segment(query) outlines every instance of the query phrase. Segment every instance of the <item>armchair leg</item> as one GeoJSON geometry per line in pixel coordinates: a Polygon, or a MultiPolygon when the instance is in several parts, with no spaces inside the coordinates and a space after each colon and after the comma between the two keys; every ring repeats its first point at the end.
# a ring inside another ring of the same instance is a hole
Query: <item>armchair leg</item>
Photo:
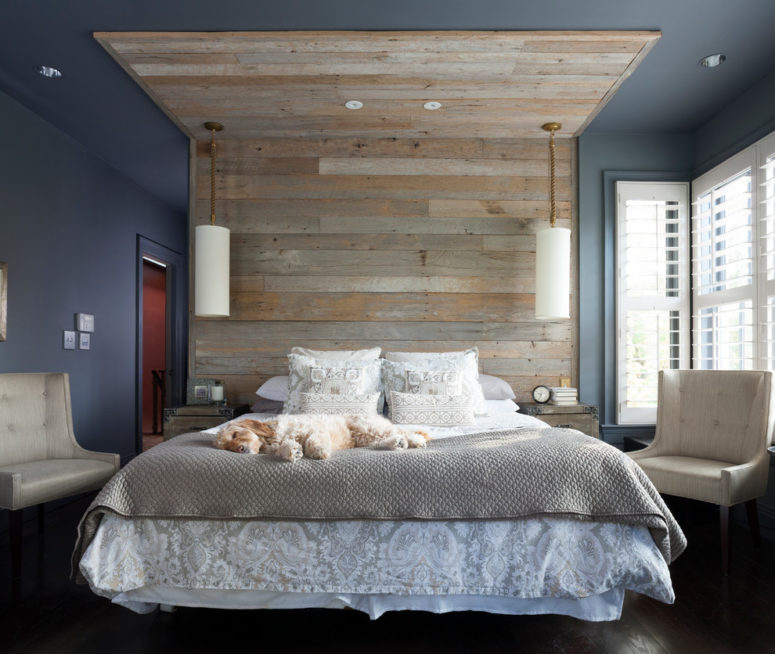
{"type": "Polygon", "coordinates": [[[720,530],[722,557],[722,570],[724,577],[728,576],[729,560],[729,507],[721,505],[720,508],[720,530]]]}
{"type": "Polygon", "coordinates": [[[21,576],[22,529],[22,516],[23,509],[9,511],[9,532],[10,540],[11,562],[12,581],[17,582],[21,576]]]}
{"type": "Polygon", "coordinates": [[[759,522],[756,499],[754,499],[746,502],[747,517],[753,541],[755,547],[760,547],[761,543],[761,539],[759,522]]]}
{"type": "Polygon", "coordinates": [[[44,531],[44,513],[45,515],[44,507],[44,503],[37,504],[38,522],[38,535],[43,535],[44,531]]]}

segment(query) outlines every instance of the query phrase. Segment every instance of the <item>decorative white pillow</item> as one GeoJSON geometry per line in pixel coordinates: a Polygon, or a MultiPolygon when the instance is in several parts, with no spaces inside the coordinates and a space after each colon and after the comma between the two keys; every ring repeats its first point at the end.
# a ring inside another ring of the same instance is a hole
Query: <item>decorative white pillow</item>
{"type": "Polygon", "coordinates": [[[297,346],[291,348],[291,354],[297,354],[317,359],[332,360],[364,360],[379,359],[381,352],[381,347],[377,347],[366,349],[346,351],[347,350],[335,350],[331,351],[325,350],[316,350],[297,346]]]}
{"type": "Polygon", "coordinates": [[[274,376],[269,379],[256,391],[256,395],[269,400],[273,400],[283,402],[287,400],[288,396],[288,389],[289,377],[287,376],[274,376]]]}
{"type": "Polygon", "coordinates": [[[408,369],[406,372],[406,380],[405,387],[408,392],[418,394],[447,395],[458,395],[462,393],[462,382],[463,376],[461,372],[456,370],[450,371],[415,370],[408,369]]]}
{"type": "Polygon", "coordinates": [[[390,404],[393,422],[397,424],[429,425],[440,426],[466,426],[475,424],[474,410],[469,395],[457,395],[453,396],[407,393],[392,391],[390,404]]]}
{"type": "MultiPolygon", "coordinates": [[[[407,384],[409,372],[426,372],[434,374],[456,373],[461,381],[461,389],[463,376],[460,363],[452,360],[441,359],[406,362],[396,362],[385,359],[382,363],[382,380],[386,398],[392,413],[391,396],[391,391],[406,393],[414,391],[407,384]]],[[[429,393],[432,389],[427,385],[414,386],[415,393],[429,393]]]]}
{"type": "MultiPolygon", "coordinates": [[[[316,359],[296,354],[289,354],[289,371],[288,396],[283,409],[283,414],[301,413],[301,392],[337,394],[362,394],[381,393],[381,359],[363,360],[328,360],[316,359]]],[[[378,409],[382,410],[382,399],[380,395],[378,409]]]]}
{"type": "MultiPolygon", "coordinates": [[[[412,369],[433,370],[460,370],[463,376],[462,380],[463,392],[471,396],[473,403],[475,415],[487,415],[485,400],[481,385],[479,381],[478,362],[478,348],[474,347],[464,351],[427,353],[417,352],[385,352],[385,362],[409,364],[412,369]],[[451,369],[448,364],[454,364],[451,369]]],[[[392,389],[403,393],[406,389],[390,386],[385,382],[387,396],[392,389]]]]}
{"type": "Polygon", "coordinates": [[[301,392],[301,413],[310,414],[339,415],[376,415],[380,392],[366,394],[352,394],[348,393],[338,394],[307,392],[301,392]]]}
{"type": "Polygon", "coordinates": [[[482,387],[485,400],[514,400],[516,397],[510,385],[504,380],[495,376],[484,374],[479,374],[479,381],[482,387]]]}

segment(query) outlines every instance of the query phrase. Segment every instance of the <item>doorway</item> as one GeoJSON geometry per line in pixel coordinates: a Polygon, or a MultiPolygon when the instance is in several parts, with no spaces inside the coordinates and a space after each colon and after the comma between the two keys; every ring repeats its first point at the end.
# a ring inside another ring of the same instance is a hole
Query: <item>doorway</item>
{"type": "Polygon", "coordinates": [[[186,326],[186,294],[183,255],[151,240],[138,235],[137,248],[137,336],[136,361],[136,453],[140,453],[163,440],[163,410],[182,403],[185,376],[186,326]]]}
{"type": "Polygon", "coordinates": [[[167,334],[166,322],[167,306],[166,284],[167,264],[147,255],[143,255],[143,272],[142,371],[142,419],[143,451],[163,441],[163,409],[167,402],[166,392],[167,364],[166,356],[167,334]]]}

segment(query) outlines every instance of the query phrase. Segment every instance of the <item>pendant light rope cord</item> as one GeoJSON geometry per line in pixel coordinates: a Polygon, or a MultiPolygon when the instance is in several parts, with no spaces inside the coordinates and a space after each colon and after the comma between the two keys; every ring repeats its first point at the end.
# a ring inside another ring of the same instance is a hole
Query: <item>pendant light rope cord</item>
{"type": "Polygon", "coordinates": [[[215,201],[216,193],[216,182],[215,178],[216,160],[216,152],[215,129],[211,129],[210,155],[211,161],[211,188],[210,201],[211,225],[215,225],[216,215],[215,201]]]}
{"type": "Polygon", "coordinates": [[[555,188],[555,130],[551,130],[550,135],[550,143],[549,147],[550,151],[550,223],[551,227],[555,227],[556,217],[555,188]]]}

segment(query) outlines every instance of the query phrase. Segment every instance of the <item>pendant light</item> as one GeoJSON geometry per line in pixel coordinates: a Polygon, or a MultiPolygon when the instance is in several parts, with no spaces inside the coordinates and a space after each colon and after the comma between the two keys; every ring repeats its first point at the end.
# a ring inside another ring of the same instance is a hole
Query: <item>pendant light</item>
{"type": "Polygon", "coordinates": [[[215,225],[216,215],[215,208],[216,188],[215,184],[216,152],[215,133],[223,129],[223,125],[216,122],[206,122],[203,126],[211,132],[210,154],[211,164],[211,213],[209,225],[198,225],[195,230],[195,317],[226,317],[230,315],[229,305],[230,247],[230,232],[228,228],[215,225]]]}
{"type": "Polygon", "coordinates": [[[543,129],[550,132],[550,227],[537,233],[536,238],[536,277],[535,300],[535,316],[537,320],[569,319],[570,263],[570,230],[566,228],[556,227],[555,186],[555,145],[554,138],[555,132],[561,128],[561,123],[551,122],[543,125],[543,129]]]}

